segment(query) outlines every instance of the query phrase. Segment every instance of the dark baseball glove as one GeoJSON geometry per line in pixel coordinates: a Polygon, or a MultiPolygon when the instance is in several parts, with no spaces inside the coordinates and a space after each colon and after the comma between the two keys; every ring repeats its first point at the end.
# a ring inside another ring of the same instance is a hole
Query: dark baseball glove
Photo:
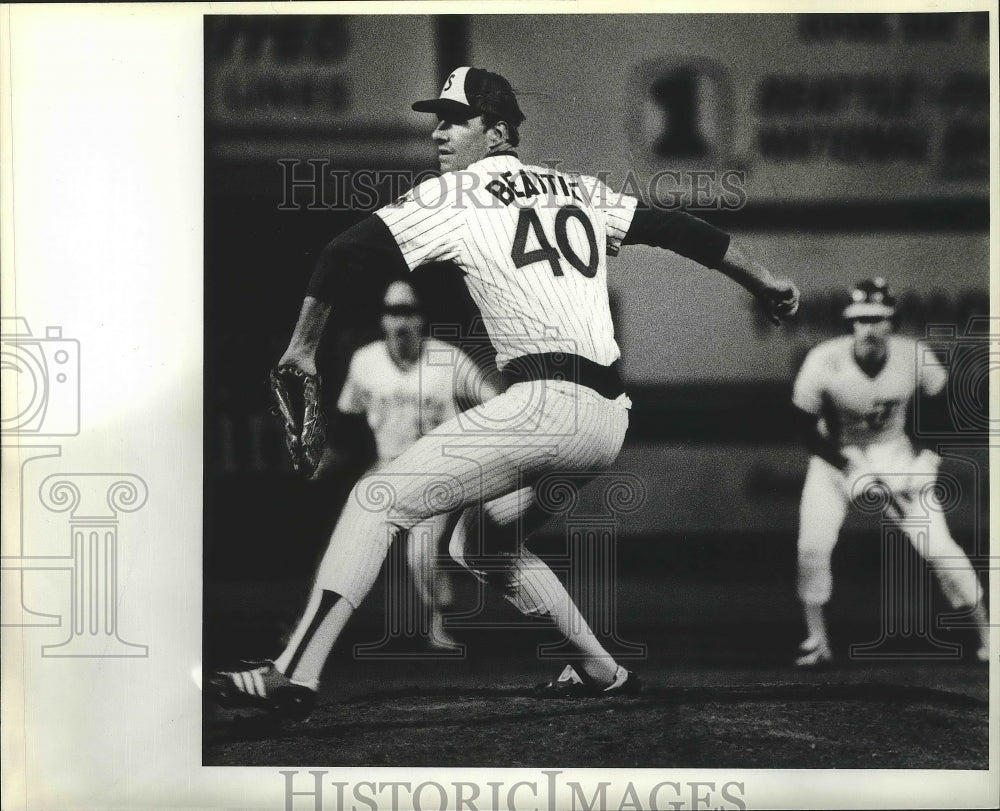
{"type": "Polygon", "coordinates": [[[327,420],[323,408],[320,376],[307,373],[293,365],[285,364],[274,368],[270,374],[270,387],[277,406],[276,412],[283,419],[287,447],[295,471],[307,478],[311,478],[315,473],[323,456],[326,440],[327,420]]]}

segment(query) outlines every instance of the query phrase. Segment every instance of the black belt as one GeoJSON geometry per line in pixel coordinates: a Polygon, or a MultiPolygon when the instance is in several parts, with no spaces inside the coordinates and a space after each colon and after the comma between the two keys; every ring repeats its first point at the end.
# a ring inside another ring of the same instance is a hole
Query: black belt
{"type": "Polygon", "coordinates": [[[573,354],[556,352],[527,355],[510,360],[503,372],[511,384],[539,380],[564,380],[588,387],[607,399],[615,399],[625,392],[616,362],[609,366],[603,366],[583,357],[573,354]]]}

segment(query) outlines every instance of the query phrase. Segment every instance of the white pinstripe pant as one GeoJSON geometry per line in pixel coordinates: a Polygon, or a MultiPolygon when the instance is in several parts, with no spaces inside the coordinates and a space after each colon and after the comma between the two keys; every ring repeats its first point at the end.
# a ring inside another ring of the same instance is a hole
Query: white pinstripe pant
{"type": "MultiPolygon", "coordinates": [[[[533,502],[533,483],[551,471],[601,472],[613,462],[621,447],[628,424],[627,397],[611,401],[582,386],[562,381],[536,381],[514,384],[506,392],[442,424],[386,466],[359,481],[348,500],[318,572],[316,586],[338,593],[356,608],[371,589],[396,532],[438,514],[467,508],[449,549],[457,561],[471,569],[479,558],[478,511],[481,504],[494,523],[511,528],[533,502]]],[[[505,593],[524,611],[542,610],[549,595],[519,591],[519,572],[536,560],[518,537],[512,547],[501,550],[510,562],[505,593]]]]}

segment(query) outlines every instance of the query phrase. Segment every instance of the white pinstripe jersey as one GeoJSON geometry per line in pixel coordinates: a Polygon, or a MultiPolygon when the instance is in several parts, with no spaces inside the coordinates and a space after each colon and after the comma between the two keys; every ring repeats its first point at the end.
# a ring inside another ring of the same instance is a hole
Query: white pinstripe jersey
{"type": "Polygon", "coordinates": [[[905,435],[906,410],[919,385],[926,394],[935,395],[945,387],[947,375],[940,363],[928,352],[918,358],[918,345],[910,338],[892,335],[887,337],[887,358],[884,366],[875,377],[869,377],[853,359],[853,337],[843,336],[826,341],[813,348],[807,356],[796,379],[793,394],[793,403],[802,410],[823,417],[839,433],[835,437],[841,446],[854,445],[865,447],[871,444],[892,441],[905,435]]]}
{"type": "Polygon", "coordinates": [[[424,339],[418,361],[408,370],[400,369],[391,359],[384,339],[359,348],[352,357],[347,377],[338,401],[338,409],[345,413],[365,415],[374,435],[379,462],[386,462],[396,458],[422,436],[457,414],[456,399],[461,398],[477,403],[482,395],[481,374],[473,361],[458,349],[436,339],[424,339]]]}
{"type": "Polygon", "coordinates": [[[597,179],[524,164],[512,154],[489,156],[465,169],[423,182],[399,200],[376,212],[393,234],[410,269],[432,261],[451,261],[459,266],[497,352],[498,368],[520,355],[559,351],[576,354],[606,366],[619,358],[620,352],[615,339],[608,298],[606,256],[616,254],[631,222],[637,202],[635,197],[614,192],[597,179]]]}

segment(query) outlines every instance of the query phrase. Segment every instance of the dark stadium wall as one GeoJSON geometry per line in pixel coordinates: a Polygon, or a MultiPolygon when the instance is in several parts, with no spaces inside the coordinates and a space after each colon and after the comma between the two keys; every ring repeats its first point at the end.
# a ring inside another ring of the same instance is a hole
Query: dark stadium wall
{"type": "MultiPolygon", "coordinates": [[[[746,171],[751,204],[828,201],[847,203],[984,196],[988,173],[988,16],[986,14],[809,14],[517,15],[469,17],[471,61],[504,73],[518,89],[526,112],[524,157],[539,162],[559,161],[582,172],[652,177],[661,169],[712,169],[746,171]]],[[[659,190],[669,191],[668,176],[662,176],[659,190]]]]}

